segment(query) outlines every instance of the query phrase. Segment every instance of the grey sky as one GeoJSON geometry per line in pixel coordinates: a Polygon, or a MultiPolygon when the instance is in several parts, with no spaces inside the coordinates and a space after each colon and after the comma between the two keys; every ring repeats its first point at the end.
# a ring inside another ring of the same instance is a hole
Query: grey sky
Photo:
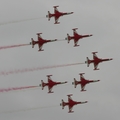
{"type": "Polygon", "coordinates": [[[72,29],[77,27],[78,34],[93,34],[92,37],[83,39],[79,41],[79,47],[74,48],[72,40],[68,45],[67,41],[58,42],[45,44],[43,47],[44,51],[42,52],[38,52],[38,48],[36,45],[34,49],[30,46],[16,48],[3,50],[0,51],[1,59],[0,71],[6,70],[7,71],[17,69],[29,68],[33,67],[42,66],[62,64],[68,63],[83,62],[86,60],[86,57],[93,58],[91,52],[98,51],[98,57],[105,58],[113,58],[113,61],[101,63],[98,67],[101,69],[98,71],[93,71],[93,64],[88,69],[86,64],[75,66],[53,69],[44,70],[20,74],[16,74],[5,76],[0,76],[0,88],[4,88],[24,86],[35,85],[39,85],[41,79],[47,81],[46,74],[53,74],[52,79],[55,81],[68,81],[68,84],[62,85],[57,86],[53,88],[54,94],[48,94],[46,87],[42,92],[41,88],[33,90],[18,91],[14,92],[0,93],[0,120],[34,120],[57,120],[67,120],[65,119],[71,120],[75,119],[94,120],[94,119],[101,120],[119,120],[119,116],[120,106],[119,102],[120,98],[119,91],[119,75],[120,67],[119,63],[120,59],[119,54],[119,47],[120,49],[119,39],[120,23],[119,25],[120,17],[119,13],[120,9],[119,5],[120,1],[118,0],[104,0],[98,1],[94,0],[90,1],[86,0],[33,0],[1,0],[0,5],[0,14],[1,16],[0,23],[18,20],[28,19],[40,17],[41,19],[11,24],[3,25],[0,26],[0,46],[19,44],[24,44],[31,42],[31,38],[37,39],[36,32],[43,32],[42,37],[46,39],[64,39],[67,33],[72,34],[72,29]],[[72,83],[74,77],[79,80],[79,72],[85,72],[85,78],[90,79],[98,79],[102,80],[98,83],[92,83],[86,86],[87,92],[80,92],[80,88],[78,85],[75,90],[72,83]],[[48,10],[53,14],[53,5],[59,5],[59,11],[68,12],[74,11],[74,15],[64,16],[59,19],[60,23],[59,25],[54,25],[54,21],[53,17],[49,22],[46,18],[42,18],[46,16],[48,10]],[[82,105],[78,105],[73,107],[74,113],[68,115],[68,106],[63,111],[60,105],[61,99],[68,100],[66,95],[72,93],[73,100],[82,101],[88,101],[88,103],[82,105]],[[6,111],[10,111],[26,109],[33,108],[42,107],[39,109],[29,111],[15,112],[6,114],[1,112],[6,111]],[[46,106],[51,106],[46,108],[41,108],[46,106]]]}

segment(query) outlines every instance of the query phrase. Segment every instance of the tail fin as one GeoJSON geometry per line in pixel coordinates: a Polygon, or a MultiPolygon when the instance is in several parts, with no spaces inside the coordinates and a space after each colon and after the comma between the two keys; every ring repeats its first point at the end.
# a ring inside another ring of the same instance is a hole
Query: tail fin
{"type": "Polygon", "coordinates": [[[34,48],[35,42],[32,37],[31,40],[30,44],[32,44],[32,48],[34,48]]]}
{"type": "Polygon", "coordinates": [[[51,17],[52,17],[50,11],[48,11],[48,15],[45,16],[48,18],[49,22],[51,17]]]}
{"type": "Polygon", "coordinates": [[[61,100],[62,102],[60,103],[60,107],[61,105],[63,110],[65,106],[65,103],[63,99],[61,100]]]}
{"type": "Polygon", "coordinates": [[[71,83],[75,86],[74,87],[75,89],[77,85],[77,81],[74,77],[74,82],[71,83]]]}
{"type": "Polygon", "coordinates": [[[68,44],[70,42],[71,38],[72,37],[68,34],[67,33],[67,38],[64,39],[68,40],[68,44]]]}
{"type": "Polygon", "coordinates": [[[45,85],[43,81],[44,80],[41,80],[41,84],[40,85],[42,88],[43,91],[45,85]]]}
{"type": "Polygon", "coordinates": [[[86,57],[87,61],[84,62],[87,63],[87,67],[89,67],[90,61],[88,57],[86,57]]]}

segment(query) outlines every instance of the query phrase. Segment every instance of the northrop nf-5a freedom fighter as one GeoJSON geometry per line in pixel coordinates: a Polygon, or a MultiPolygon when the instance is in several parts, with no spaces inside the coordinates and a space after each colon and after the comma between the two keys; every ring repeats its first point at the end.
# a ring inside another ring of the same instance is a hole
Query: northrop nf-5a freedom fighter
{"type": "Polygon", "coordinates": [[[73,95],[71,94],[66,96],[68,96],[68,102],[64,102],[63,98],[62,101],[62,103],[60,103],[60,107],[61,105],[63,110],[65,106],[68,106],[69,109],[68,113],[71,113],[75,111],[72,111],[73,106],[79,104],[87,103],[87,101],[81,102],[73,101],[71,97],[73,95]]]}
{"type": "Polygon", "coordinates": [[[94,82],[97,82],[101,80],[89,80],[85,79],[83,75],[85,73],[81,73],[79,74],[80,76],[80,81],[77,81],[74,77],[74,82],[71,83],[74,85],[75,89],[77,85],[80,84],[81,86],[81,91],[87,91],[84,89],[86,85],[87,84],[94,82]]]}
{"type": "Polygon", "coordinates": [[[71,30],[73,30],[73,36],[71,36],[68,34],[67,33],[67,38],[64,39],[68,40],[68,44],[70,41],[71,40],[73,39],[74,41],[74,47],[79,46],[77,43],[78,43],[79,39],[81,39],[87,37],[94,36],[92,34],[88,35],[82,35],[78,34],[76,30],[79,28],[75,28],[71,30]]]}
{"type": "Polygon", "coordinates": [[[31,40],[32,42],[29,43],[32,44],[32,48],[34,48],[34,45],[37,44],[38,44],[39,50],[37,51],[43,51],[42,47],[43,45],[44,44],[49,42],[53,42],[58,40],[57,39],[51,40],[46,40],[41,37],[41,36],[39,35],[43,33],[37,33],[38,39],[38,41],[34,41],[32,37],[31,40]]]}
{"type": "Polygon", "coordinates": [[[50,18],[53,17],[55,18],[55,23],[53,24],[59,24],[61,22],[58,22],[59,17],[64,16],[62,15],[66,15],[73,14],[73,12],[59,12],[57,8],[58,7],[60,6],[53,6],[54,10],[54,13],[52,15],[49,10],[48,12],[48,16],[47,14],[46,16],[50,22],[50,18]]]}
{"type": "Polygon", "coordinates": [[[98,52],[92,52],[93,56],[93,60],[90,60],[87,56],[87,61],[84,62],[87,63],[87,66],[88,68],[91,63],[95,64],[94,65],[94,70],[99,70],[97,67],[99,63],[104,62],[102,61],[107,61],[114,60],[112,58],[108,59],[106,59],[98,58],[96,54],[98,52]]]}
{"type": "Polygon", "coordinates": [[[53,91],[51,91],[53,87],[54,86],[59,84],[63,84],[67,83],[67,81],[63,82],[56,82],[51,79],[51,76],[53,75],[47,75],[48,79],[48,83],[44,83],[42,79],[41,82],[41,83],[42,84],[38,85],[42,87],[42,91],[46,85],[47,87],[48,85],[48,93],[53,93],[53,91]]]}

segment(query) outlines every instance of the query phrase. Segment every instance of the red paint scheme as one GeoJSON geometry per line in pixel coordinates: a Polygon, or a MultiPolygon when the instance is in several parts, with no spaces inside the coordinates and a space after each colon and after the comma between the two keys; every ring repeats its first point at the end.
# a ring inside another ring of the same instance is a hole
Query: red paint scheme
{"type": "Polygon", "coordinates": [[[53,75],[47,75],[48,79],[48,83],[44,83],[42,79],[41,82],[40,86],[42,87],[42,91],[46,85],[47,87],[48,85],[48,93],[53,93],[53,91],[51,91],[53,87],[54,86],[59,84],[63,84],[67,83],[67,81],[63,82],[56,82],[52,81],[51,76],[53,75]]]}
{"type": "Polygon", "coordinates": [[[114,60],[112,58],[108,59],[106,59],[98,58],[96,54],[98,52],[92,52],[93,56],[93,60],[90,60],[87,56],[87,61],[84,62],[87,63],[88,68],[90,64],[93,63],[94,65],[94,70],[99,70],[97,67],[99,63],[104,62],[102,61],[107,61],[114,60]]]}
{"type": "Polygon", "coordinates": [[[32,44],[32,48],[34,48],[34,45],[38,44],[39,50],[37,51],[43,51],[42,47],[43,45],[44,44],[49,42],[53,42],[58,40],[57,39],[51,40],[46,40],[41,37],[41,36],[39,35],[43,33],[37,33],[38,39],[38,41],[34,41],[32,37],[31,40],[32,42],[29,43],[32,44]]]}
{"type": "Polygon", "coordinates": [[[69,109],[68,113],[71,113],[75,111],[72,111],[73,106],[79,104],[87,103],[87,101],[81,102],[73,101],[71,97],[73,95],[71,94],[66,96],[68,96],[68,102],[64,102],[63,98],[62,101],[62,103],[60,103],[60,107],[61,105],[63,110],[65,106],[68,106],[69,109]]]}
{"type": "Polygon", "coordinates": [[[73,36],[71,36],[68,34],[67,33],[67,38],[64,39],[68,40],[68,44],[70,41],[71,40],[73,39],[74,41],[74,47],[79,46],[77,43],[78,43],[79,39],[81,39],[87,37],[94,36],[92,34],[88,35],[81,35],[76,32],[76,30],[79,28],[75,28],[71,30],[73,30],[73,36]]]}
{"type": "Polygon", "coordinates": [[[62,15],[66,15],[73,14],[73,12],[68,12],[70,13],[64,12],[59,12],[57,8],[58,7],[60,6],[53,6],[54,10],[54,13],[52,15],[48,10],[48,15],[46,15],[46,16],[50,22],[50,18],[53,17],[55,18],[55,23],[53,24],[59,24],[61,22],[58,22],[59,17],[64,16],[62,15]]]}
{"type": "Polygon", "coordinates": [[[74,82],[71,83],[74,85],[75,89],[77,85],[80,84],[81,86],[81,91],[87,91],[83,88],[85,88],[86,84],[88,84],[92,82],[97,82],[101,80],[89,80],[85,79],[83,75],[85,73],[81,73],[79,74],[80,76],[80,81],[77,81],[74,77],[74,82]]]}

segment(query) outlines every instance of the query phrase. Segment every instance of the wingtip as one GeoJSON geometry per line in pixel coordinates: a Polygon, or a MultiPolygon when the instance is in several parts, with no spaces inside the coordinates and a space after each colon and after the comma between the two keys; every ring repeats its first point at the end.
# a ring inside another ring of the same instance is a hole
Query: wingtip
{"type": "Polygon", "coordinates": [[[81,92],[87,91],[85,90],[81,90],[81,92]]]}
{"type": "Polygon", "coordinates": [[[79,73],[79,75],[82,75],[86,73],[84,73],[79,73]]]}
{"type": "Polygon", "coordinates": [[[100,70],[98,68],[94,68],[96,69],[92,69],[95,70],[100,70]]]}

